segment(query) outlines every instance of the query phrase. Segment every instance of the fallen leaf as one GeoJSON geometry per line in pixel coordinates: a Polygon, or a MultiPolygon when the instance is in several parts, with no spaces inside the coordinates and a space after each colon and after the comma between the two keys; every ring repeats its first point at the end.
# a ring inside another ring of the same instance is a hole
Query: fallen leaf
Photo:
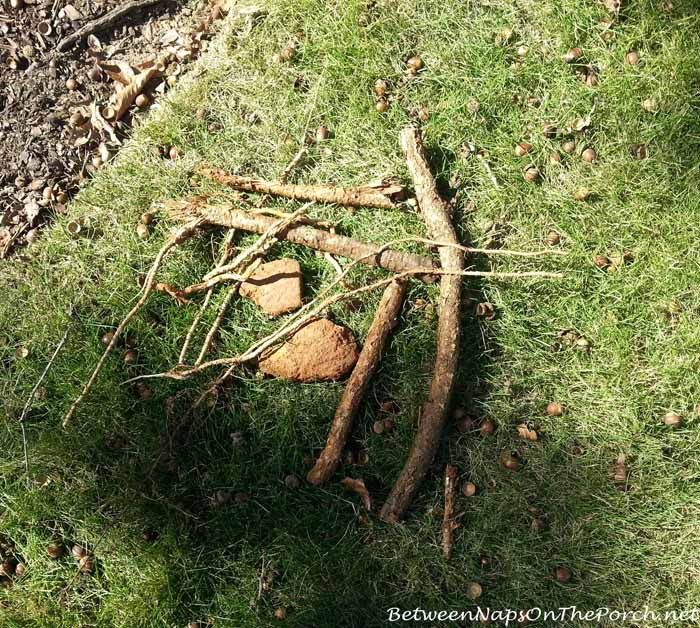
{"type": "Polygon", "coordinates": [[[177,30],[171,29],[162,36],[159,41],[162,45],[166,46],[175,42],[180,39],[180,35],[177,30]]]}
{"type": "Polygon", "coordinates": [[[151,79],[161,74],[160,68],[154,67],[146,70],[136,75],[131,82],[118,93],[115,100],[115,105],[116,111],[114,121],[120,120],[132,104],[136,98],[143,90],[151,79]]]}
{"type": "Polygon", "coordinates": [[[67,18],[72,21],[78,21],[83,19],[83,14],[71,4],[68,4],[63,7],[62,11],[67,18]]]}
{"type": "Polygon", "coordinates": [[[113,80],[127,86],[134,80],[136,74],[130,64],[123,61],[115,61],[111,63],[102,62],[98,63],[99,67],[113,80]]]}
{"type": "Polygon", "coordinates": [[[359,495],[366,510],[371,511],[372,507],[372,500],[363,480],[361,479],[345,478],[340,482],[343,486],[355,492],[359,495]]]}

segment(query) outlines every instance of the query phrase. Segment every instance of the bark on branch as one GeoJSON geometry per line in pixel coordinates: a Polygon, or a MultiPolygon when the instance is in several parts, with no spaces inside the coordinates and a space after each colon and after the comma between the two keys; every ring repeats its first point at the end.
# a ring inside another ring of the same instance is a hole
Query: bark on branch
{"type": "Polygon", "coordinates": [[[221,170],[203,167],[198,170],[200,175],[237,190],[285,197],[296,200],[311,201],[357,207],[368,207],[384,209],[390,209],[396,207],[396,200],[403,196],[404,190],[401,186],[388,184],[368,185],[360,187],[344,187],[329,185],[308,185],[294,184],[266,181],[255,178],[228,174],[221,170]]]}
{"type": "MultiPolygon", "coordinates": [[[[424,405],[418,430],[406,462],[383,507],[380,515],[383,520],[390,522],[399,521],[412,501],[435,455],[444,426],[453,388],[459,352],[461,280],[460,275],[446,275],[441,278],[436,357],[428,400],[424,405]]],[[[413,180],[418,204],[431,239],[451,244],[459,244],[446,203],[439,196],[434,178],[430,169],[419,131],[411,126],[402,130],[400,138],[409,171],[413,180]]],[[[446,246],[438,248],[443,270],[448,271],[462,271],[464,266],[464,253],[457,248],[446,246]]]]}
{"type": "MultiPolygon", "coordinates": [[[[399,273],[419,268],[437,268],[433,258],[387,249],[380,245],[364,242],[304,225],[290,226],[285,232],[278,234],[279,238],[317,250],[331,253],[354,260],[361,259],[364,264],[379,267],[389,271],[399,273]]],[[[165,204],[165,209],[174,220],[189,221],[195,217],[202,218],[206,224],[214,225],[256,233],[263,233],[275,224],[276,219],[258,214],[252,214],[232,208],[228,205],[205,205],[195,202],[183,202],[176,201],[165,204]]],[[[436,277],[428,275],[421,275],[417,278],[429,283],[436,281],[436,277]]]]}
{"type": "Polygon", "coordinates": [[[387,286],[377,308],[374,319],[356,365],[347,383],[336,411],[327,442],[314,467],[307,475],[307,480],[314,485],[319,485],[327,481],[334,473],[340,462],[343,449],[352,430],[353,422],[371,379],[378,365],[389,335],[396,325],[406,293],[406,281],[394,281],[387,286]]]}
{"type": "Polygon", "coordinates": [[[448,464],[445,468],[444,487],[444,507],[442,529],[443,556],[447,561],[452,557],[454,536],[454,531],[460,526],[455,519],[457,469],[453,466],[448,464]]]}

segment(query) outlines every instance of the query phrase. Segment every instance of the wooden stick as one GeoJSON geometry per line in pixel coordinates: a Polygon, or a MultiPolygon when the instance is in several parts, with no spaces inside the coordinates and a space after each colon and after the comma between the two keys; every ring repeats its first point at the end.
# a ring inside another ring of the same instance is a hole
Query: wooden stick
{"type": "Polygon", "coordinates": [[[445,499],[443,516],[442,531],[443,557],[448,560],[452,557],[453,547],[454,532],[459,526],[455,519],[456,492],[457,478],[457,469],[453,466],[448,464],[445,468],[444,485],[444,491],[445,499]]]}
{"type": "MultiPolygon", "coordinates": [[[[363,264],[379,267],[392,272],[400,273],[412,269],[438,267],[433,258],[392,250],[380,245],[364,242],[304,225],[290,227],[283,233],[279,233],[279,238],[317,250],[331,253],[354,260],[361,259],[363,264]]],[[[203,205],[194,201],[176,202],[165,203],[164,208],[173,219],[190,221],[193,217],[201,217],[207,224],[216,225],[262,234],[276,222],[274,218],[234,209],[229,205],[203,205]]],[[[431,275],[417,277],[428,283],[434,282],[435,278],[431,275]]]]}
{"type": "Polygon", "coordinates": [[[202,223],[200,218],[180,228],[174,233],[159,251],[154,262],[145,279],[140,298],[115,331],[110,342],[104,351],[91,376],[78,397],[73,402],[65,416],[62,423],[64,428],[68,426],[77,408],[90,391],[101,371],[109,355],[118,341],[128,323],[145,303],[153,288],[155,281],[155,276],[166,254],[172,249],[191,237],[202,223]]]}
{"type": "MultiPolygon", "coordinates": [[[[437,334],[436,359],[428,399],[424,405],[419,426],[412,447],[402,471],[381,510],[380,517],[387,522],[399,522],[412,501],[435,455],[444,426],[452,393],[459,356],[460,308],[462,281],[459,275],[447,275],[440,281],[440,303],[437,334]]],[[[431,239],[458,244],[457,236],[451,221],[448,207],[439,194],[427,160],[420,133],[416,128],[408,127],[402,130],[400,137],[408,168],[413,180],[419,207],[431,239]]],[[[438,248],[443,269],[450,271],[463,271],[464,253],[456,248],[446,246],[438,248]]]]}
{"type": "Polygon", "coordinates": [[[117,5],[114,9],[103,15],[87,23],[77,30],[62,39],[57,45],[57,52],[64,52],[67,48],[94,33],[109,28],[128,14],[136,9],[148,7],[155,4],[159,4],[162,0],[128,0],[117,5]]]}
{"type": "Polygon", "coordinates": [[[314,485],[319,485],[327,481],[336,470],[340,462],[343,449],[351,432],[354,419],[373,375],[377,367],[390,333],[396,325],[404,300],[407,286],[405,281],[392,281],[386,288],[376,311],[374,319],[357,362],[344,390],[343,395],[336,410],[334,420],[325,446],[314,467],[307,475],[307,480],[314,485]]]}
{"type": "Polygon", "coordinates": [[[345,187],[329,185],[310,185],[292,184],[260,180],[256,178],[229,174],[221,170],[205,167],[198,169],[199,174],[236,190],[280,196],[297,200],[314,201],[356,207],[368,207],[384,209],[391,209],[396,207],[396,199],[404,194],[402,186],[388,184],[368,185],[360,187],[345,187]]]}

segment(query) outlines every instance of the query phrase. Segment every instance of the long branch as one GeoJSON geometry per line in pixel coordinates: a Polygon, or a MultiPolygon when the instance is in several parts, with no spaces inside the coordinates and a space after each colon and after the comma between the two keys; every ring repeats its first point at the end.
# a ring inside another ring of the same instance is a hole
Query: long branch
{"type": "MultiPolygon", "coordinates": [[[[416,494],[435,455],[444,426],[451,397],[459,358],[460,322],[460,309],[462,281],[458,275],[448,275],[440,281],[440,305],[438,323],[436,356],[428,399],[424,405],[419,426],[404,467],[381,510],[380,517],[387,522],[395,522],[400,520],[416,494]]],[[[409,171],[413,180],[420,211],[431,238],[456,245],[458,241],[446,203],[439,195],[435,181],[430,169],[420,133],[416,128],[408,127],[402,130],[400,138],[409,171]]],[[[442,246],[438,249],[443,269],[451,271],[462,271],[464,264],[463,252],[453,247],[442,246]]]]}

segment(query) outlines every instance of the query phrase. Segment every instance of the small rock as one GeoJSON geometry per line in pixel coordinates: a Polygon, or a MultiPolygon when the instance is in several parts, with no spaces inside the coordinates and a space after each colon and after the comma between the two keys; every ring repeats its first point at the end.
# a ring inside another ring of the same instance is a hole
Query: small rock
{"type": "Polygon", "coordinates": [[[246,282],[241,285],[240,292],[241,296],[251,299],[268,314],[275,316],[295,310],[302,306],[302,274],[300,265],[297,261],[290,259],[280,259],[261,265],[246,282]]]}
{"type": "Polygon", "coordinates": [[[351,371],[357,361],[359,354],[358,344],[349,329],[335,324],[326,319],[317,319],[306,325],[298,331],[278,349],[262,358],[259,363],[260,370],[267,374],[292,381],[309,382],[328,380],[338,380],[351,371]]]}

